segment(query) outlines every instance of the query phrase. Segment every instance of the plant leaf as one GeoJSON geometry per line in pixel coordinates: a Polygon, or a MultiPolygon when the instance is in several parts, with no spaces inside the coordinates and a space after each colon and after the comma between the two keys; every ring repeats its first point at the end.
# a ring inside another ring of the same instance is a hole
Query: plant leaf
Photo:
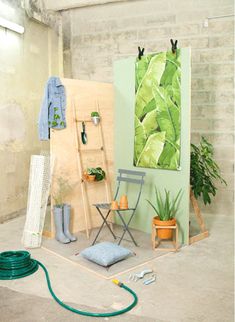
{"type": "Polygon", "coordinates": [[[180,63],[180,49],[178,49],[176,55],[171,52],[173,51],[168,51],[166,54],[166,64],[164,72],[161,78],[160,84],[165,87],[172,84],[172,82],[173,76],[178,68],[180,70],[181,61],[180,63]]]}
{"type": "Polygon", "coordinates": [[[163,52],[155,55],[152,57],[149,63],[148,68],[139,85],[138,89],[136,93],[135,112],[137,116],[139,119],[142,117],[144,109],[148,103],[152,100],[153,96],[152,90],[153,86],[153,84],[155,84],[159,85],[162,76],[165,68],[166,58],[166,53],[163,52]]]}
{"type": "Polygon", "coordinates": [[[180,154],[179,145],[173,145],[167,142],[166,142],[162,153],[160,157],[158,162],[161,167],[161,168],[170,169],[177,169],[179,166],[180,154]]]}
{"type": "Polygon", "coordinates": [[[142,124],[144,128],[146,135],[148,136],[154,132],[155,132],[158,126],[157,117],[157,109],[154,109],[154,110],[146,114],[146,115],[143,121],[142,120],[142,124]]]}
{"type": "Polygon", "coordinates": [[[157,168],[158,166],[158,160],[163,150],[164,145],[165,141],[165,132],[158,132],[149,136],[149,137],[144,147],[136,164],[136,166],[157,168]]]}
{"type": "Polygon", "coordinates": [[[151,59],[151,56],[149,55],[143,55],[140,60],[138,59],[136,60],[135,71],[136,80],[135,81],[135,85],[136,91],[137,91],[140,84],[148,68],[149,63],[151,59]]]}
{"type": "Polygon", "coordinates": [[[134,148],[134,165],[138,164],[137,163],[137,161],[146,143],[147,139],[147,138],[143,124],[139,121],[139,120],[135,115],[135,131],[134,148]]]}
{"type": "Polygon", "coordinates": [[[164,88],[154,85],[155,88],[154,95],[156,103],[156,107],[158,112],[157,119],[159,126],[161,130],[166,132],[166,138],[172,142],[176,142],[179,138],[180,134],[180,111],[177,107],[171,100],[167,92],[164,88]]]}

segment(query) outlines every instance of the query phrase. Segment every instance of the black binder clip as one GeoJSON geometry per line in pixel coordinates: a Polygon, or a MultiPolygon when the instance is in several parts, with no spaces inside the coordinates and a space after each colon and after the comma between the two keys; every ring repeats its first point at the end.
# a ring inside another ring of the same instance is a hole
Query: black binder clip
{"type": "Polygon", "coordinates": [[[144,50],[146,50],[144,48],[140,49],[142,48],[138,46],[138,59],[141,60],[141,58],[144,54],[144,50]]]}
{"type": "Polygon", "coordinates": [[[177,44],[178,40],[177,39],[174,43],[173,39],[170,39],[170,40],[172,47],[172,53],[175,54],[177,49],[177,44]]]}

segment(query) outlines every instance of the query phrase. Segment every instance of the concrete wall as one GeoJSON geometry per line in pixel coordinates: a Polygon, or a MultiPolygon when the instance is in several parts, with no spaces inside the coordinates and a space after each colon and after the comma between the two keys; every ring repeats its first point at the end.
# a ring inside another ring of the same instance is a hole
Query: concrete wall
{"type": "Polygon", "coordinates": [[[45,82],[50,74],[58,74],[59,70],[59,58],[58,51],[59,39],[57,33],[50,28],[37,22],[29,19],[20,5],[21,1],[4,1],[0,0],[0,7],[1,17],[25,26],[25,33],[21,35],[11,31],[0,28],[0,142],[0,222],[18,215],[22,209],[26,208],[27,202],[27,195],[30,155],[48,150],[50,146],[46,143],[39,143],[37,132],[37,120],[45,82]]]}
{"type": "Polygon", "coordinates": [[[209,27],[204,27],[205,17],[229,14],[233,14],[233,0],[171,0],[167,1],[153,0],[139,1],[130,1],[68,10],[63,12],[64,54],[64,68],[66,77],[113,82],[113,61],[119,58],[137,54],[137,46],[145,47],[146,52],[166,50],[170,44],[169,38],[179,39],[179,47],[192,46],[192,141],[198,143],[200,135],[205,135],[215,147],[215,157],[221,167],[223,175],[229,186],[219,188],[219,192],[211,206],[207,206],[203,211],[228,215],[233,215],[234,184],[233,151],[234,136],[233,131],[233,44],[233,17],[209,20],[209,27]]]}

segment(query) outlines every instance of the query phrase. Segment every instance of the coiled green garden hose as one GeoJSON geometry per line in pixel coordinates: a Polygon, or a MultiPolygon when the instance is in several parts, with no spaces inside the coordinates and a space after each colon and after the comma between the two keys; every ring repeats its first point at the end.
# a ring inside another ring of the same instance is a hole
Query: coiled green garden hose
{"type": "Polygon", "coordinates": [[[127,291],[132,295],[134,299],[132,303],[124,309],[116,311],[104,313],[99,313],[83,311],[74,308],[62,302],[55,294],[52,289],[50,280],[48,272],[45,266],[40,262],[34,259],[32,259],[30,253],[26,251],[8,251],[0,253],[0,280],[11,280],[25,277],[30,275],[37,271],[40,266],[43,270],[45,274],[49,291],[56,302],[63,307],[68,310],[81,315],[95,317],[109,317],[119,315],[125,313],[129,311],[137,305],[138,299],[136,293],[125,285],[117,280],[113,280],[114,283],[120,287],[124,288],[127,291]]]}

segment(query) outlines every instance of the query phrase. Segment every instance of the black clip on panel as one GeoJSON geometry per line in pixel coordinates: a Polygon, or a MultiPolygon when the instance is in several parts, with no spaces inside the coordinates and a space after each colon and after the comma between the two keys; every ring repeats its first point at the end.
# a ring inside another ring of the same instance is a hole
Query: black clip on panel
{"type": "Polygon", "coordinates": [[[142,48],[141,50],[141,47],[138,47],[138,59],[141,60],[141,58],[144,54],[144,50],[146,49],[142,48]]]}
{"type": "Polygon", "coordinates": [[[178,40],[177,39],[174,43],[173,39],[170,39],[170,40],[172,47],[172,53],[174,53],[175,55],[177,48],[177,44],[178,40]]]}

